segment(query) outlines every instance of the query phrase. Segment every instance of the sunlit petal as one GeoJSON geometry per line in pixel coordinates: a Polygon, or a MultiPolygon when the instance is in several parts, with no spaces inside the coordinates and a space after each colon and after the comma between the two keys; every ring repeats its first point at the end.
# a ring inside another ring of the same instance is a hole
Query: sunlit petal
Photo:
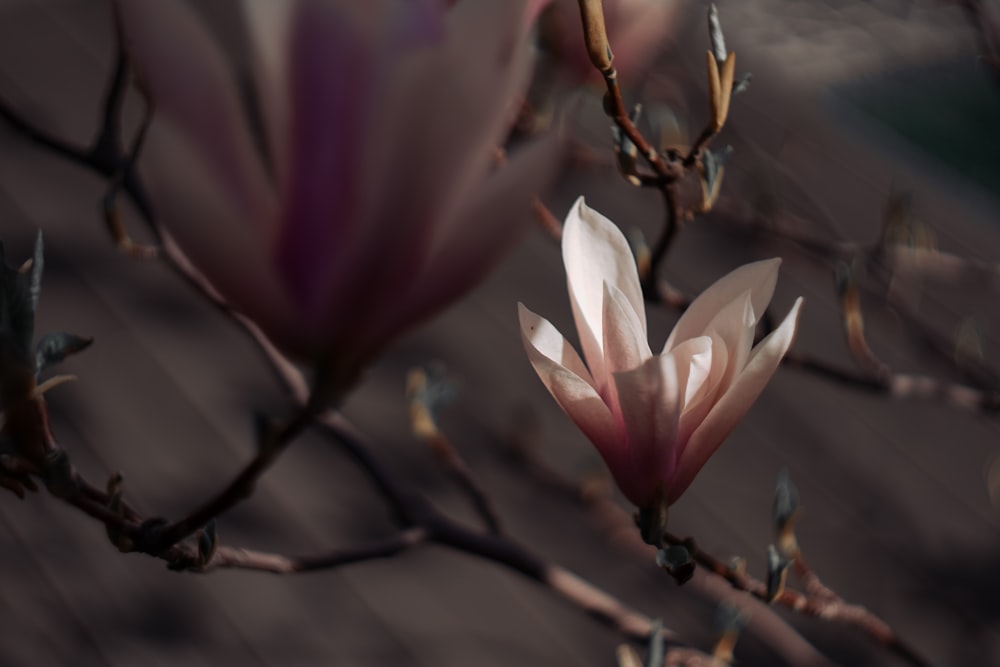
{"type": "Polygon", "coordinates": [[[602,329],[605,371],[610,374],[636,368],[652,356],[647,340],[645,328],[625,296],[617,287],[604,282],[603,306],[604,310],[602,329]]]}
{"type": "Polygon", "coordinates": [[[802,300],[798,298],[781,325],[755,348],[746,366],[726,393],[722,395],[701,424],[693,433],[681,457],[675,474],[669,485],[669,498],[676,499],[685,491],[698,472],[732,430],[761,393],[793,341],[802,300]]]}
{"type": "Polygon", "coordinates": [[[604,282],[612,285],[622,292],[638,318],[644,335],[646,330],[645,310],[635,262],[626,240],[616,224],[587,206],[581,196],[571,208],[565,222],[562,244],[563,256],[575,319],[587,362],[599,383],[605,375],[602,343],[604,282]]]}
{"type": "Polygon", "coordinates": [[[747,264],[736,269],[717,281],[696,298],[681,317],[664,346],[664,351],[668,351],[679,342],[703,333],[720,310],[739,297],[746,291],[750,289],[753,312],[760,316],[765,310],[773,294],[781,261],[779,257],[747,264]]]}
{"type": "Polygon", "coordinates": [[[560,406],[597,448],[613,474],[625,474],[630,470],[631,461],[623,442],[623,435],[616,427],[612,413],[589,381],[572,369],[583,372],[582,363],[565,341],[560,347],[554,336],[561,337],[547,321],[539,317],[523,306],[519,305],[520,323],[523,343],[529,359],[540,378],[560,406]],[[555,358],[548,356],[547,352],[553,352],[555,358]]]}

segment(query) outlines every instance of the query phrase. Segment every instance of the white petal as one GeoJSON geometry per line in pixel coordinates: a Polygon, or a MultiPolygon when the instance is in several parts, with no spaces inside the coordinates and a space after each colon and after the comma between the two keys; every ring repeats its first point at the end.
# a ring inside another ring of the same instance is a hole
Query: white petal
{"type": "MultiPolygon", "coordinates": [[[[689,381],[689,389],[685,397],[685,406],[679,429],[680,453],[681,455],[691,435],[705,418],[723,389],[722,380],[728,365],[728,352],[725,344],[718,335],[709,336],[709,351],[707,355],[698,354],[692,357],[692,375],[702,377],[701,385],[695,386],[689,381]],[[704,366],[707,362],[709,366],[706,374],[704,366]]],[[[701,341],[702,337],[680,343],[670,354],[678,353],[694,341],[701,341]]]]}
{"type": "Polygon", "coordinates": [[[634,258],[623,235],[616,225],[604,216],[586,206],[581,196],[570,209],[563,231],[562,250],[573,311],[585,356],[596,380],[604,376],[602,345],[603,311],[603,286],[605,282],[621,290],[637,316],[644,336],[646,335],[646,319],[643,299],[634,258]]]}
{"type": "Polygon", "coordinates": [[[518,314],[522,335],[538,353],[555,362],[583,379],[589,384],[593,384],[591,376],[579,355],[573,347],[551,323],[536,314],[519,302],[518,307],[518,314]]]}
{"type": "Polygon", "coordinates": [[[604,311],[602,330],[605,371],[609,374],[635,369],[652,356],[646,336],[645,328],[625,296],[618,288],[605,282],[604,287],[603,306],[604,311]]]}
{"type": "Polygon", "coordinates": [[[719,381],[723,392],[741,371],[749,358],[755,332],[756,319],[751,300],[752,296],[749,289],[743,295],[735,299],[720,310],[705,329],[706,335],[720,338],[726,348],[726,369],[719,381]]]}
{"type": "Polygon", "coordinates": [[[579,357],[572,348],[562,337],[550,323],[519,304],[519,317],[523,344],[530,360],[537,373],[559,405],[596,447],[616,478],[630,468],[631,462],[623,434],[619,433],[611,412],[592,385],[579,357]]]}
{"type": "Polygon", "coordinates": [[[668,492],[670,502],[677,499],[688,487],[696,475],[752,405],[763,390],[794,340],[802,298],[799,297],[781,325],[760,343],[754,350],[745,368],[725,394],[719,399],[700,426],[694,432],[682,454],[674,477],[671,481],[668,492]]]}
{"type": "Polygon", "coordinates": [[[670,469],[675,468],[687,441],[697,424],[692,425],[692,417],[697,416],[688,408],[693,398],[704,396],[705,382],[712,381],[713,341],[708,335],[683,342],[665,356],[673,358],[676,371],[679,395],[678,399],[681,406],[681,413],[678,421],[670,469]]]}
{"type": "Polygon", "coordinates": [[[721,278],[699,295],[683,314],[665,344],[664,352],[683,341],[704,334],[707,326],[721,309],[741,295],[745,290],[750,290],[753,311],[758,317],[763,314],[771,299],[776,284],[780,258],[776,258],[751,263],[740,267],[721,278]]]}
{"type": "Polygon", "coordinates": [[[683,395],[675,358],[668,355],[653,357],[636,369],[612,375],[627,435],[632,464],[631,473],[623,478],[616,478],[623,493],[637,506],[646,507],[655,501],[658,489],[670,479],[673,473],[678,424],[683,407],[683,395]]]}
{"type": "Polygon", "coordinates": [[[711,377],[713,365],[713,342],[711,336],[703,336],[687,340],[668,353],[675,358],[678,371],[678,376],[683,385],[683,399],[685,412],[693,399],[697,397],[711,377]]]}

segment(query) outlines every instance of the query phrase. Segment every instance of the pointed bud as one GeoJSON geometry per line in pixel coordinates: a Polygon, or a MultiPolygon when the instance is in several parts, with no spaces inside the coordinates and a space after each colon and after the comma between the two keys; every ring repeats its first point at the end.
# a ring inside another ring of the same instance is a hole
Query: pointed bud
{"type": "Polygon", "coordinates": [[[668,572],[679,584],[687,583],[694,575],[695,565],[690,552],[684,545],[672,545],[666,548],[659,549],[656,556],[656,565],[668,572]]]}
{"type": "Polygon", "coordinates": [[[662,619],[655,619],[652,624],[649,641],[649,652],[646,663],[650,667],[658,667],[664,664],[665,651],[663,625],[662,619]]]}
{"type": "Polygon", "coordinates": [[[709,35],[713,54],[718,63],[723,63],[727,57],[727,53],[724,36],[719,19],[718,11],[715,3],[711,3],[708,12],[708,17],[709,35]]]}
{"type": "Polygon", "coordinates": [[[749,618],[749,613],[731,604],[723,603],[718,607],[715,622],[715,630],[718,638],[712,656],[723,663],[730,664],[733,660],[733,652],[741,631],[745,626],[749,618]]]}
{"type": "MultiPolygon", "coordinates": [[[[635,186],[641,185],[638,173],[637,160],[638,148],[617,125],[612,125],[611,129],[613,141],[613,149],[615,153],[620,171],[629,183],[635,186]]],[[[642,106],[638,103],[633,109],[630,119],[633,125],[637,124],[641,115],[642,106]]]]}
{"type": "Polygon", "coordinates": [[[42,274],[44,269],[44,259],[43,255],[44,249],[43,238],[41,230],[37,230],[36,236],[29,274],[29,289],[31,313],[35,314],[40,295],[42,274]]]}
{"type": "Polygon", "coordinates": [[[799,493],[791,478],[787,469],[782,469],[778,475],[775,489],[774,510],[774,519],[777,527],[780,531],[785,525],[794,521],[799,508],[799,493]]]}
{"type": "Polygon", "coordinates": [[[35,369],[36,375],[42,371],[54,365],[62,362],[67,357],[86,349],[93,343],[93,339],[62,332],[53,332],[43,336],[36,345],[35,352],[35,369]]]}
{"type": "Polygon", "coordinates": [[[204,529],[198,532],[199,564],[204,567],[209,564],[216,550],[217,544],[216,522],[211,519],[204,529]]]}
{"type": "Polygon", "coordinates": [[[767,563],[768,569],[766,599],[767,602],[772,602],[778,598],[784,590],[790,561],[783,557],[774,545],[769,545],[767,555],[767,563]]]}
{"type": "Polygon", "coordinates": [[[721,187],[725,164],[734,151],[732,146],[728,145],[718,152],[714,152],[707,148],[704,149],[700,165],[702,178],[701,184],[702,192],[701,212],[707,212],[711,210],[718,198],[721,187]]]}

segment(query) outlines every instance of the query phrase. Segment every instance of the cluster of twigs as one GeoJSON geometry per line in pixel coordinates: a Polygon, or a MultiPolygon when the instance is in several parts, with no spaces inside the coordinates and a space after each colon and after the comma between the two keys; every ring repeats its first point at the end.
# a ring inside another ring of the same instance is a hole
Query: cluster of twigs
{"type": "MultiPolygon", "coordinates": [[[[37,145],[103,175],[111,184],[104,202],[106,221],[119,249],[147,259],[156,256],[242,326],[257,343],[296,405],[291,417],[279,424],[260,419],[257,454],[217,493],[177,520],[143,516],[126,501],[121,476],[115,474],[103,489],[80,476],[49,426],[44,395],[47,385],[37,383],[38,366],[28,375],[15,367],[18,383],[4,383],[4,427],[13,448],[0,454],[0,484],[23,495],[41,480],[52,494],[102,523],[116,549],[162,558],[172,569],[201,573],[227,568],[289,573],[328,569],[398,554],[425,544],[439,544],[492,561],[535,580],[633,639],[652,639],[648,664],[728,664],[742,618],[737,612],[726,617],[711,655],[675,644],[664,650],[661,640],[665,632],[643,615],[565,569],[538,556],[506,533],[500,515],[466,464],[436,424],[442,384],[422,370],[410,376],[411,419],[414,432],[424,439],[469,499],[483,526],[472,529],[440,512],[382,464],[359,435],[337,414],[311,402],[306,378],[277,351],[253,323],[232,310],[181,253],[158,223],[134,166],[153,110],[150,103],[140,128],[127,148],[122,138],[121,111],[129,86],[128,57],[121,45],[121,28],[116,16],[117,51],[114,70],[105,93],[101,125],[91,146],[78,147],[31,124],[0,99],[0,117],[37,145]],[[254,485],[298,434],[314,428],[341,445],[372,483],[393,517],[398,530],[375,543],[306,556],[263,553],[223,543],[214,520],[253,493],[254,485]],[[160,244],[157,251],[134,243],[121,222],[118,205],[120,193],[129,196],[160,244]]],[[[714,6],[708,15],[712,48],[707,55],[710,113],[704,128],[689,150],[657,149],[642,135],[623,99],[604,27],[601,0],[579,0],[589,53],[606,86],[605,109],[615,128],[615,150],[623,176],[635,186],[660,191],[665,208],[664,229],[643,266],[643,284],[648,300],[681,309],[690,301],[658,276],[683,223],[713,209],[718,199],[727,150],[713,152],[709,146],[725,125],[732,96],[747,85],[748,78],[735,79],[735,55],[727,50],[714,6]],[[702,183],[702,201],[690,210],[681,205],[678,184],[692,174],[702,183]]],[[[741,564],[728,564],[699,548],[692,540],[665,533],[661,552],[680,546],[689,566],[661,557],[665,569],[682,582],[696,567],[765,603],[855,627],[913,666],[930,664],[868,609],[847,602],[823,584],[805,562],[792,532],[797,504],[789,500],[795,493],[788,481],[779,487],[776,515],[777,540],[767,582],[750,576],[741,564]],[[802,591],[784,585],[789,570],[800,580],[802,591]]],[[[846,273],[839,292],[848,344],[859,368],[845,369],[794,353],[785,362],[862,389],[898,396],[932,395],[961,406],[996,410],[1000,405],[993,376],[978,376],[967,386],[893,372],[871,349],[864,337],[859,282],[846,273]]],[[[566,479],[523,451],[518,464],[535,478],[583,500],[590,511],[617,516],[620,525],[628,525],[632,551],[648,559],[650,554],[630,519],[606,492],[581,493],[579,483],[566,479]]],[[[891,247],[883,241],[873,247],[824,242],[771,228],[771,232],[792,241],[824,261],[862,261],[885,268],[891,247]]],[[[36,297],[42,269],[40,243],[33,264],[8,280],[7,299],[36,297]]],[[[556,218],[538,201],[535,211],[552,234],[559,233],[556,218]]],[[[624,648],[618,657],[622,666],[642,664],[635,652],[624,648]]],[[[74,347],[65,340],[52,359],[86,347],[79,338],[74,347]]],[[[5,359],[4,376],[11,377],[11,367],[5,359]]],[[[882,272],[886,286],[892,273],[882,272]]]]}
{"type": "MultiPolygon", "coordinates": [[[[605,55],[611,53],[599,16],[600,2],[581,2],[592,61],[603,77],[607,88],[603,106],[614,125],[612,129],[619,166],[626,181],[638,187],[658,189],[663,197],[666,219],[654,249],[640,254],[639,266],[644,272],[644,288],[647,299],[675,310],[685,310],[691,299],[660,277],[664,261],[682,226],[700,215],[715,211],[714,220],[762,231],[772,237],[791,242],[811,256],[830,265],[838,274],[836,284],[846,341],[857,368],[848,368],[792,349],[782,363],[857,389],[902,399],[933,399],[965,409],[993,412],[1000,409],[1000,377],[979,365],[960,365],[953,353],[954,344],[933,332],[891,288],[899,273],[911,278],[924,275],[956,279],[969,275],[997,275],[1000,266],[959,257],[938,250],[900,241],[907,206],[905,197],[897,194],[886,206],[882,234],[871,244],[827,241],[795,231],[783,229],[742,210],[733,213],[732,206],[716,209],[726,160],[732,152],[731,146],[713,153],[708,146],[724,126],[732,95],[748,87],[750,74],[734,79],[735,54],[727,51],[715,5],[709,9],[709,27],[712,49],[707,53],[710,118],[692,146],[684,154],[675,148],[657,151],[636,126],[637,108],[630,114],[626,108],[611,59],[605,55]],[[922,375],[897,372],[879,358],[865,337],[861,303],[862,273],[875,279],[869,289],[882,296],[907,323],[907,330],[937,356],[955,365],[968,384],[922,375]],[[697,207],[683,207],[678,194],[679,183],[691,174],[701,182],[702,198],[697,207]],[[635,164],[640,157],[650,173],[639,170],[635,164]]],[[[970,12],[983,37],[984,48],[995,48],[996,30],[979,2],[961,0],[960,4],[970,12]]],[[[771,318],[766,316],[761,336],[768,335],[771,318]]]]}

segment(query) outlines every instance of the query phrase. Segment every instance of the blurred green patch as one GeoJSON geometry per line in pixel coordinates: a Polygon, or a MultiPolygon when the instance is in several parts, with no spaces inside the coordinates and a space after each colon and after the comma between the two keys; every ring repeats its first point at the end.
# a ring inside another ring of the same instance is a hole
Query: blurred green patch
{"type": "Polygon", "coordinates": [[[1000,197],[1000,85],[985,72],[985,65],[964,64],[959,66],[952,66],[891,77],[877,85],[867,85],[847,95],[860,110],[923,152],[996,195],[1000,197]]]}

